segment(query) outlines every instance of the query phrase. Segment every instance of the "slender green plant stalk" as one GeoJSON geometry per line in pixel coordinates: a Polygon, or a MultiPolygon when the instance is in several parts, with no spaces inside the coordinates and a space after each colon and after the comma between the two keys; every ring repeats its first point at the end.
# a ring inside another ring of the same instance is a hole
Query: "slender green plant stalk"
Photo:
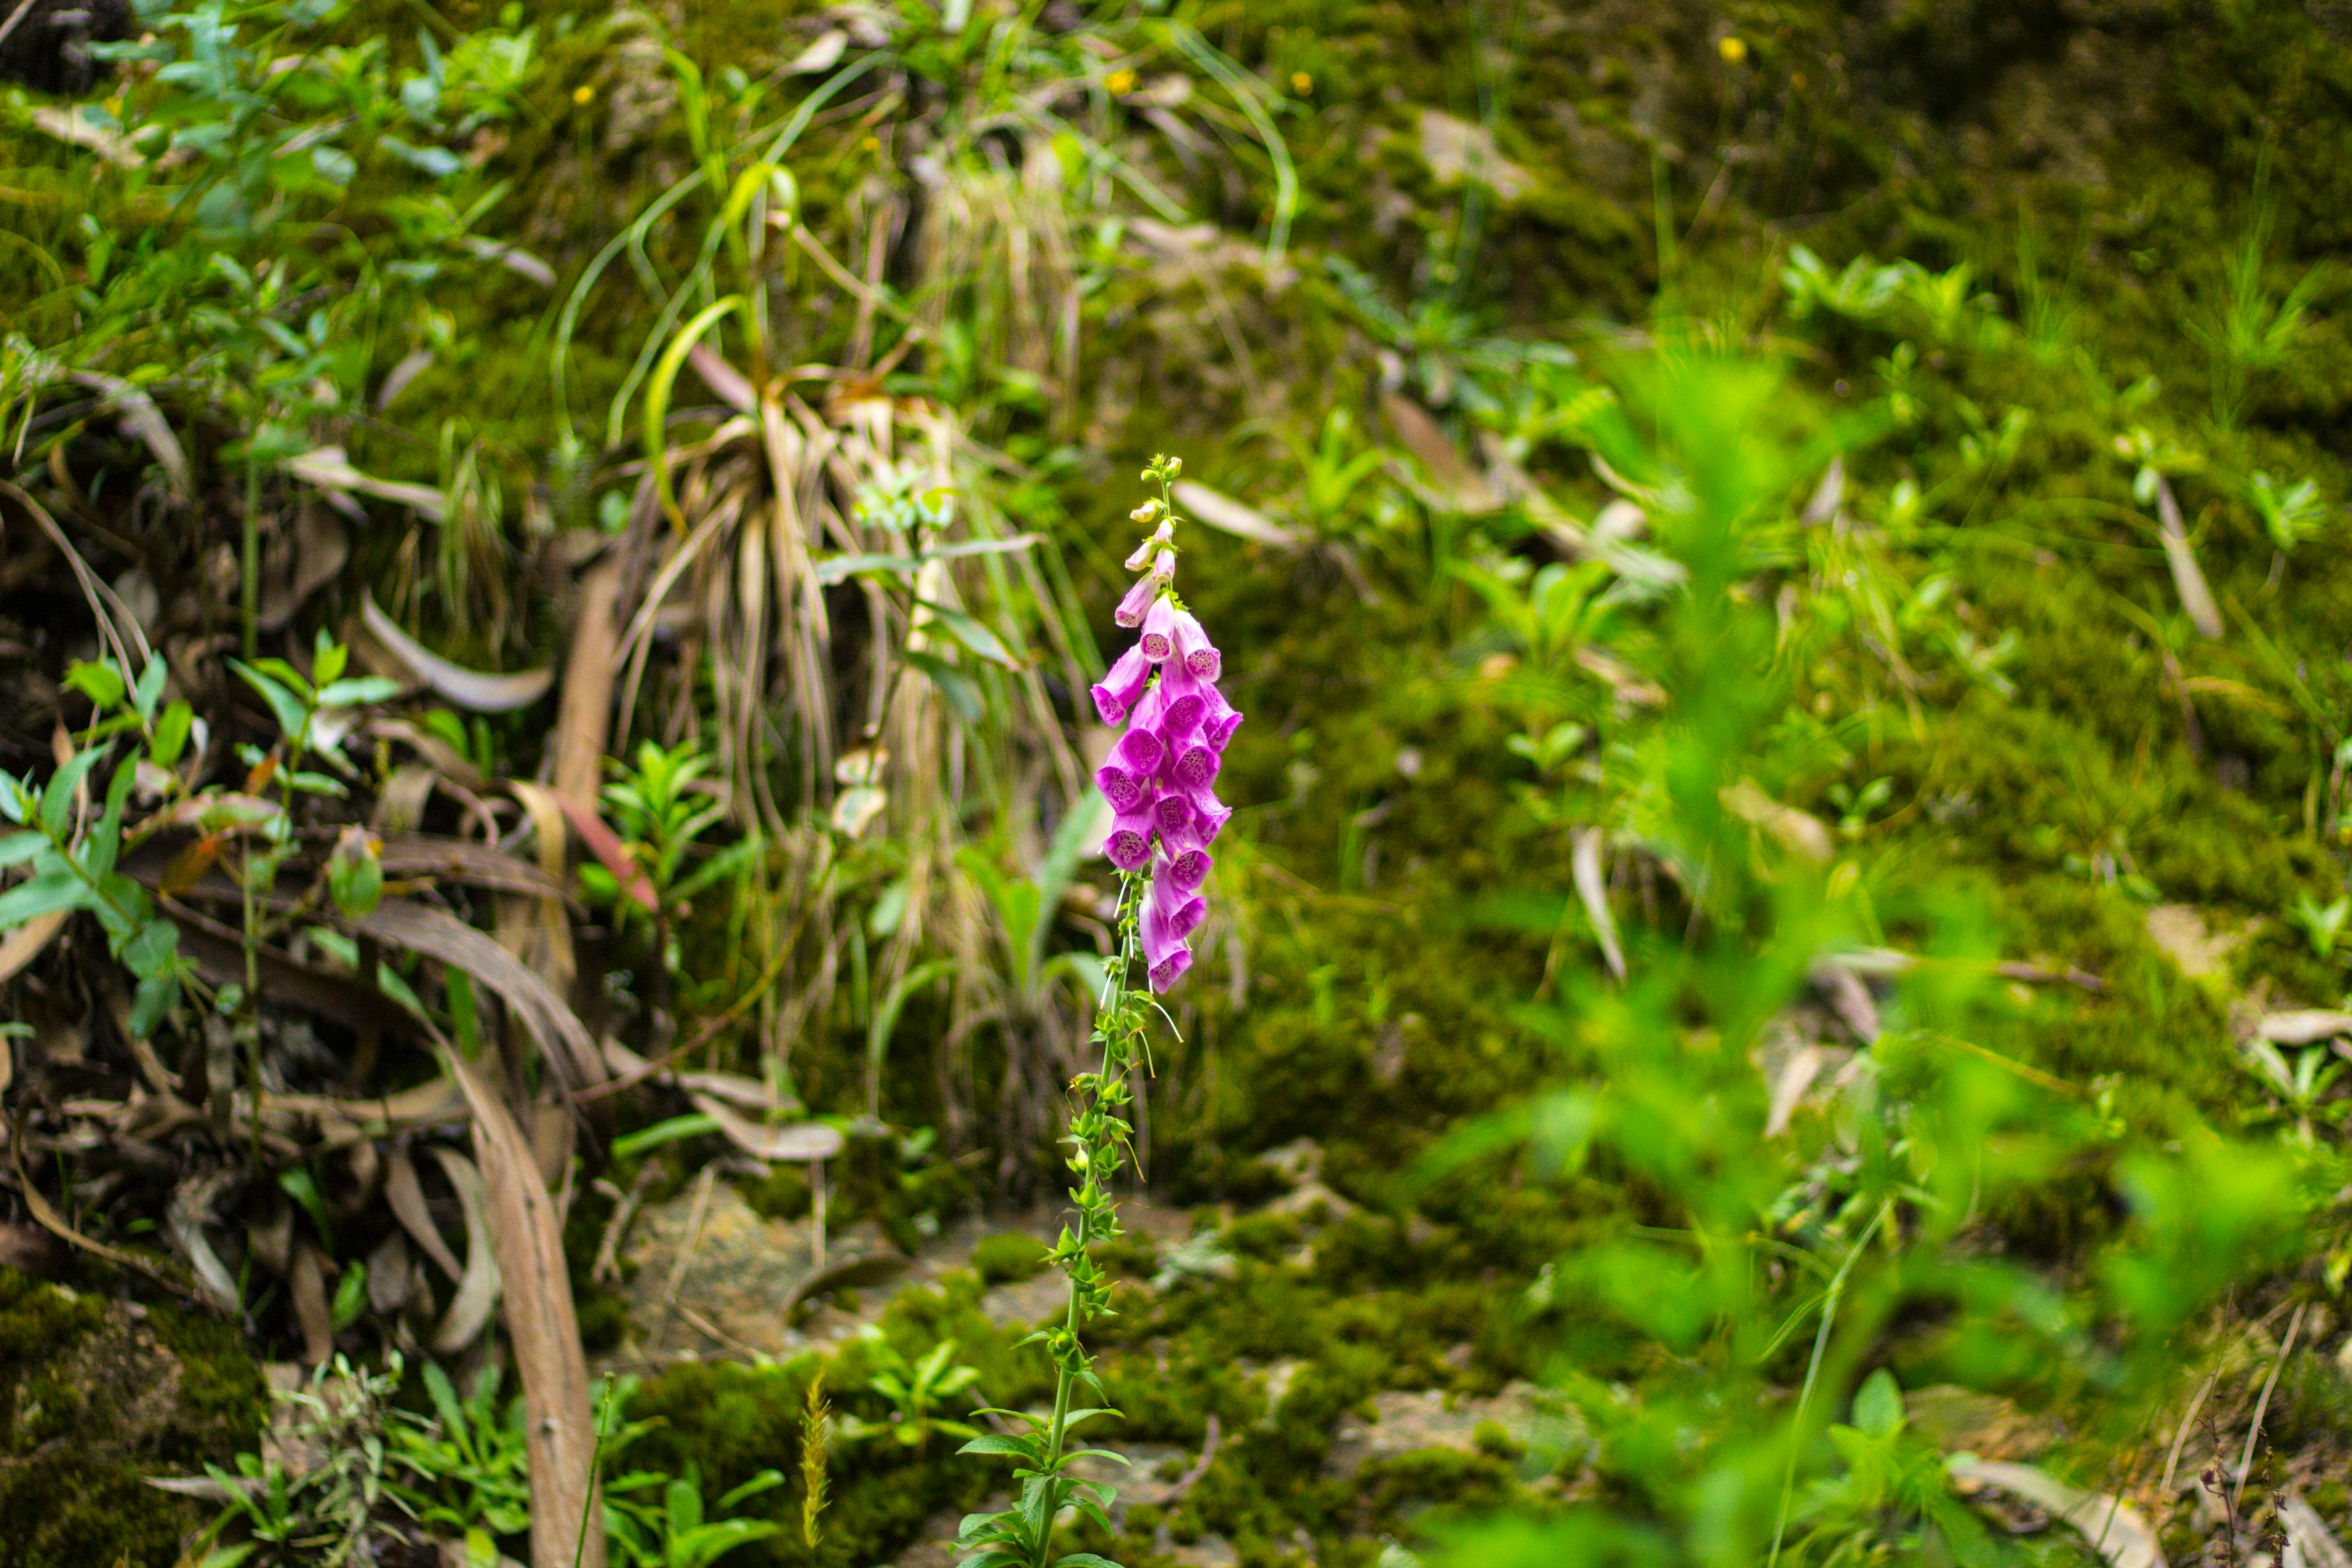
{"type": "MultiPolygon", "coordinates": [[[[971,1516],[958,1542],[965,1568],[1051,1568],[1056,1519],[1066,1506],[1108,1526],[1104,1509],[1115,1493],[1108,1485],[1075,1479],[1067,1473],[1075,1460],[1094,1455],[1127,1462],[1108,1450],[1073,1448],[1072,1435],[1087,1419],[1118,1413],[1099,1406],[1074,1408],[1080,1387],[1104,1398],[1081,1335],[1090,1321],[1109,1313],[1110,1282],[1091,1249],[1121,1235],[1111,1184],[1125,1163],[1132,1129],[1125,1114],[1132,1098],[1128,1073],[1148,1056],[1149,997],[1128,984],[1139,948],[1139,930],[1148,877],[1139,871],[1123,874],[1119,889],[1117,956],[1108,973],[1091,1043],[1100,1050],[1099,1068],[1075,1077],[1066,1163],[1076,1183],[1069,1191],[1076,1218],[1063,1228],[1048,1258],[1069,1280],[1066,1310],[1060,1326],[1034,1334],[1027,1342],[1043,1342],[1057,1368],[1052,1414],[1041,1428],[1025,1412],[982,1412],[1024,1424],[1031,1429],[1013,1436],[983,1436],[966,1444],[962,1452],[1007,1454],[1024,1461],[1015,1472],[1024,1484],[1020,1502],[1000,1514],[971,1516]]],[[[1061,1562],[1100,1564],[1092,1554],[1073,1554],[1061,1562]]]]}

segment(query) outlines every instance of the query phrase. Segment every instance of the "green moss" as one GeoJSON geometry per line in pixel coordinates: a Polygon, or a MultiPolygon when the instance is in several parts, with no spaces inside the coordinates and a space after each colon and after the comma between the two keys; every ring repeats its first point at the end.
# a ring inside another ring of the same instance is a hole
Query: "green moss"
{"type": "Polygon", "coordinates": [[[740,1189],[750,1208],[765,1218],[788,1221],[802,1219],[812,1211],[812,1195],[806,1174],[790,1163],[779,1163],[763,1179],[740,1184],[740,1189]]]}
{"type": "Polygon", "coordinates": [[[975,1247],[971,1266],[983,1281],[993,1285],[1032,1279],[1046,1268],[1045,1247],[1034,1237],[1015,1232],[983,1237],[975,1247]]]}
{"type": "Polygon", "coordinates": [[[78,1568],[99,1563],[165,1568],[178,1561],[182,1536],[210,1516],[204,1506],[144,1485],[147,1475],[191,1473],[257,1445],[268,1402],[259,1372],[231,1325],[163,1307],[146,1310],[66,1291],[0,1268],[0,1536],[13,1568],[78,1568]]]}

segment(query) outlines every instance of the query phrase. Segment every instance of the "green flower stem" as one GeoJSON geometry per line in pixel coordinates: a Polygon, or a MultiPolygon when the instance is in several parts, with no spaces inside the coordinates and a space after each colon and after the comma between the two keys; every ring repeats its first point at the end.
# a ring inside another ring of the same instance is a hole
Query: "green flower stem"
{"type": "Polygon", "coordinates": [[[1107,1309],[1108,1288],[1090,1252],[1093,1244],[1118,1237],[1117,1206],[1108,1188],[1120,1165],[1129,1125],[1118,1112],[1126,1103],[1125,1079],[1143,1023],[1127,982],[1136,953],[1143,874],[1124,872],[1119,888],[1118,951],[1101,999],[1096,1034],[1103,1050],[1098,1070],[1073,1080],[1078,1100],[1068,1140],[1076,1146],[1068,1163],[1081,1182],[1069,1194],[1077,1211],[1075,1235],[1066,1232],[1055,1255],[1071,1282],[1061,1342],[1052,1346],[1057,1369],[1053,1413],[1048,1429],[1044,1472],[1053,1490],[1032,1559],[1032,1568],[1050,1568],[1056,1518],[1069,1489],[1060,1472],[1067,1446],[1069,1413],[1077,1382],[1091,1375],[1079,1335],[1091,1317],[1107,1309]]]}

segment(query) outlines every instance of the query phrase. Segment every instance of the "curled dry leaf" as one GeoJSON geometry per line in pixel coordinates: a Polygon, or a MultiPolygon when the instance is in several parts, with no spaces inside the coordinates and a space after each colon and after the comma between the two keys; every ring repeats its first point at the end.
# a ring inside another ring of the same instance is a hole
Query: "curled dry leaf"
{"type": "Polygon", "coordinates": [[[323,447],[289,460],[286,468],[297,479],[335,495],[364,495],[407,507],[434,521],[446,519],[446,499],[438,488],[384,480],[361,472],[350,464],[341,446],[323,447]]]}
{"type": "Polygon", "coordinates": [[[506,1324],[526,1400],[534,1568],[604,1568],[604,1531],[583,1529],[597,1507],[594,1472],[595,1436],[587,1374],[556,1210],[520,1126],[478,1070],[446,1045],[442,1054],[473,1112],[474,1145],[495,1194],[488,1222],[507,1284],[506,1324]]]}
{"type": "Polygon", "coordinates": [[[94,369],[72,372],[72,379],[82,385],[101,392],[123,417],[124,424],[146,445],[165,473],[173,500],[187,502],[193,492],[192,472],[184,450],[151,396],[143,390],[121,378],[94,369]]]}
{"type": "Polygon", "coordinates": [[[1833,520],[1843,500],[1845,477],[1842,456],[1832,456],[1801,515],[1804,523],[1816,526],[1826,524],[1833,520]]]}
{"type": "Polygon", "coordinates": [[[411,1268],[411,1258],[404,1231],[394,1228],[366,1258],[366,1280],[370,1307],[387,1321],[396,1317],[408,1300],[411,1268]]]}
{"type": "Polygon", "coordinates": [[[577,614],[565,672],[554,739],[552,786],[557,795],[593,812],[609,728],[617,657],[618,626],[615,610],[623,577],[623,565],[616,554],[609,552],[586,570],[579,582],[577,614]]]}
{"type": "MultiPolygon", "coordinates": [[[[261,946],[255,952],[264,994],[274,1003],[298,1008],[354,1031],[372,1030],[407,1034],[417,1026],[404,1009],[389,1004],[382,994],[355,976],[302,962],[274,947],[261,946]]],[[[168,900],[162,906],[180,932],[179,948],[209,984],[245,984],[246,954],[241,931],[168,900]]],[[[123,868],[136,877],[139,873],[127,864],[123,868]]]]}
{"type": "Polygon", "coordinates": [[[2261,1017],[2254,1027],[2259,1037],[2277,1045],[2301,1046],[2352,1035],[2352,1013],[2323,1009],[2306,1009],[2271,1013],[2261,1017]]]}
{"type": "Polygon", "coordinates": [[[2152,1530],[2138,1511],[2114,1496],[2083,1490],[2035,1466],[2006,1461],[1956,1459],[1948,1467],[1956,1480],[1990,1486],[2043,1509],[2080,1532],[2113,1568],[2166,1568],[2166,1562],[2152,1530]]]}
{"type": "MultiPolygon", "coordinates": [[[[414,751],[427,763],[424,786],[409,782],[404,788],[415,793],[412,798],[404,797],[397,814],[391,805],[380,804],[380,810],[403,817],[409,828],[420,817],[433,782],[453,784],[465,791],[478,793],[488,787],[488,781],[470,762],[441,738],[404,719],[380,718],[367,726],[370,735],[400,742],[414,751]]],[[[409,767],[395,770],[395,784],[410,773],[409,767]]]]}
{"type": "Polygon", "coordinates": [[[2224,631],[2223,622],[2208,584],[2195,558],[2185,531],[2184,521],[2168,479],[2158,478],[2157,490],[2161,540],[2182,605],[2200,634],[2209,639],[2221,639],[2224,631]]]}
{"type": "Polygon", "coordinates": [[[297,510],[292,536],[286,547],[286,558],[273,565],[262,588],[257,620],[263,630],[282,630],[314,593],[338,578],[350,556],[350,536],[347,525],[331,508],[307,498],[297,510]]]}
{"type": "Polygon", "coordinates": [[[724,401],[740,412],[751,412],[758,402],[751,380],[706,342],[698,342],[688,350],[688,360],[706,385],[724,401]]]}
{"type": "Polygon", "coordinates": [[[408,900],[388,898],[364,917],[341,921],[347,928],[457,968],[497,994],[529,1031],[556,1072],[574,1089],[603,1080],[604,1068],[593,1037],[564,1001],[541,978],[487,934],[442,910],[408,900]]]}
{"type": "Polygon", "coordinates": [[[1831,1050],[1816,1043],[1805,1043],[1791,1051],[1772,1083],[1765,1132],[1766,1137],[1775,1137],[1786,1131],[1793,1113],[1823,1068],[1834,1058],[1831,1050]]]}
{"type": "Polygon", "coordinates": [[[1173,487],[1173,498],[1187,513],[1206,525],[1243,539],[1284,550],[1297,549],[1302,541],[1295,531],[1277,523],[1255,509],[1194,480],[1178,480],[1173,487]]]}
{"type": "Polygon", "coordinates": [[[432,1219],[413,1161],[406,1151],[395,1149],[385,1159],[385,1191],[387,1203],[402,1227],[453,1283],[461,1278],[463,1269],[432,1219]]]}
{"type": "Polygon", "coordinates": [[[435,363],[436,356],[432,350],[420,348],[412,351],[394,364],[385,376],[375,399],[375,408],[381,413],[416,378],[435,363]]]}
{"type": "Polygon", "coordinates": [[[544,288],[552,288],[556,281],[556,272],[547,262],[528,251],[480,236],[467,236],[459,242],[464,248],[478,258],[494,262],[544,288]]]}
{"type": "Polygon", "coordinates": [[[1608,902],[1601,858],[1604,844],[1602,829],[1596,825],[1580,828],[1575,837],[1572,857],[1572,875],[1578,893],[1612,975],[1621,983],[1626,978],[1627,971],[1612,913],[1608,902]]]}
{"type": "Polygon", "coordinates": [[[14,1159],[19,1195],[37,1225],[62,1242],[143,1276],[180,1296],[209,1304],[209,1299],[150,1259],[83,1236],[60,1215],[30,1177],[24,1164],[24,1139],[14,1135],[8,1140],[14,1159]]]}
{"type": "Polygon", "coordinates": [[[364,626],[418,681],[457,706],[475,712],[506,712],[522,709],[540,700],[552,683],[552,670],[544,668],[501,674],[473,670],[435,655],[398,626],[367,595],[362,599],[362,616],[364,626]]]}
{"type": "Polygon", "coordinates": [[[782,69],[785,75],[808,75],[829,71],[843,58],[849,42],[848,33],[839,28],[831,28],[822,34],[782,69]]]}
{"type": "Polygon", "coordinates": [[[1833,855],[1834,844],[1828,828],[1813,816],[1773,799],[1751,780],[1743,780],[1718,792],[1722,805],[1734,816],[1767,832],[1789,852],[1817,862],[1826,862],[1833,855]]]}
{"type": "Polygon", "coordinates": [[[1434,418],[1418,404],[1396,393],[1382,394],[1381,407],[1400,442],[1424,468],[1436,492],[1433,499],[1449,510],[1475,515],[1496,511],[1503,502],[1492,484],[1469,466],[1434,418]]]}
{"type": "Polygon", "coordinates": [[[58,910],[36,916],[0,939],[0,983],[4,983],[19,972],[40,952],[62,928],[70,910],[58,910]]]}
{"type": "Polygon", "coordinates": [[[1836,1016],[1851,1029],[1861,1044],[1867,1046],[1877,1038],[1883,1026],[1875,1001],[1857,966],[1841,961],[1841,957],[1832,956],[1818,961],[1810,968],[1809,978],[1821,989],[1836,1016]]]}
{"type": "Polygon", "coordinates": [[[296,1243],[289,1281],[289,1291],[304,1344],[304,1362],[315,1367],[331,1357],[334,1348],[332,1317],[326,1292],[323,1260],[316,1248],[306,1238],[296,1243]]]}
{"type": "Polygon", "coordinates": [[[569,835],[558,796],[545,786],[525,781],[509,781],[509,790],[523,807],[532,826],[537,868],[549,890],[534,900],[520,897],[502,897],[498,902],[499,940],[561,994],[567,991],[578,973],[564,897],[565,852],[569,835]]]}
{"type": "Polygon", "coordinates": [[[2299,1493],[2290,1489],[2278,1513],[2287,1535],[2287,1550],[2282,1560],[2282,1568],[2352,1568],[2352,1551],[2347,1551],[2308,1502],[2299,1493]]]}
{"type": "Polygon", "coordinates": [[[488,1217],[488,1193],[481,1174],[473,1163],[453,1150],[436,1146],[431,1151],[461,1200],[467,1232],[467,1255],[457,1294],[428,1343],[438,1355],[453,1355],[473,1342],[487,1326],[499,1297],[500,1275],[488,1217]]]}
{"type": "Polygon", "coordinates": [[[838,1130],[815,1121],[770,1125],[745,1119],[710,1093],[692,1093],[688,1098],[698,1110],[711,1118],[722,1132],[745,1152],[763,1160],[805,1162],[835,1157],[842,1152],[845,1142],[838,1130]]]}
{"type": "Polygon", "coordinates": [[[175,1187],[166,1209],[165,1235],[188,1268],[208,1303],[224,1313],[235,1313],[240,1301],[236,1282],[203,1234],[203,1226],[212,1218],[216,1201],[234,1179],[224,1171],[184,1178],[175,1187]]]}
{"type": "Polygon", "coordinates": [[[385,877],[405,879],[425,877],[495,891],[560,900],[564,890],[559,878],[550,875],[544,868],[475,840],[439,835],[404,833],[385,837],[379,856],[385,877]]]}

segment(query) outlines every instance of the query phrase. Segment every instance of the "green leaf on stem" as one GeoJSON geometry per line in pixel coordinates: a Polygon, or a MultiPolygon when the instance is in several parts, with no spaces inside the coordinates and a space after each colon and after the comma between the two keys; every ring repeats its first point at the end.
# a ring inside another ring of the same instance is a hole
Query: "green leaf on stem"
{"type": "Polygon", "coordinates": [[[184,749],[192,730],[194,714],[191,705],[184,700],[174,700],[165,708],[157,724],[150,750],[151,760],[158,766],[168,769],[176,764],[184,749]]]}
{"type": "Polygon", "coordinates": [[[168,668],[161,656],[151,654],[138,681],[132,696],[132,705],[142,722],[152,722],[167,678],[168,668]]]}
{"type": "Polygon", "coordinates": [[[319,707],[357,707],[389,701],[403,690],[400,682],[381,677],[359,677],[335,680],[321,688],[316,696],[319,707]]]}
{"type": "Polygon", "coordinates": [[[976,618],[961,610],[929,600],[917,600],[918,605],[929,612],[963,646],[976,655],[1007,669],[1018,670],[1023,664],[1004,645],[995,633],[976,618]]]}
{"type": "Polygon", "coordinates": [[[968,675],[937,656],[919,650],[908,649],[905,655],[908,662],[929,677],[952,711],[966,723],[977,723],[982,715],[984,706],[980,690],[968,675]]]}
{"type": "Polygon", "coordinates": [[[53,838],[63,838],[75,792],[88,773],[103,757],[106,747],[92,747],[77,752],[56,771],[43,793],[40,806],[41,827],[53,838]]]}
{"type": "Polygon", "coordinates": [[[0,894],[0,931],[8,931],[43,914],[87,907],[90,901],[89,887],[72,870],[56,870],[43,873],[0,894]]]}
{"type": "Polygon", "coordinates": [[[255,667],[233,658],[228,661],[231,667],[267,703],[282,734],[289,738],[298,737],[302,733],[308,716],[304,704],[287,687],[255,667]]]}
{"type": "Polygon", "coordinates": [[[137,1038],[146,1038],[168,1013],[179,992],[179,978],[175,970],[151,975],[142,980],[136,989],[129,1021],[130,1032],[137,1038]]]}
{"type": "Polygon", "coordinates": [[[75,661],[68,668],[64,680],[66,688],[87,696],[97,710],[103,710],[114,708],[121,702],[127,689],[124,678],[109,658],[96,661],[75,661]]]}

